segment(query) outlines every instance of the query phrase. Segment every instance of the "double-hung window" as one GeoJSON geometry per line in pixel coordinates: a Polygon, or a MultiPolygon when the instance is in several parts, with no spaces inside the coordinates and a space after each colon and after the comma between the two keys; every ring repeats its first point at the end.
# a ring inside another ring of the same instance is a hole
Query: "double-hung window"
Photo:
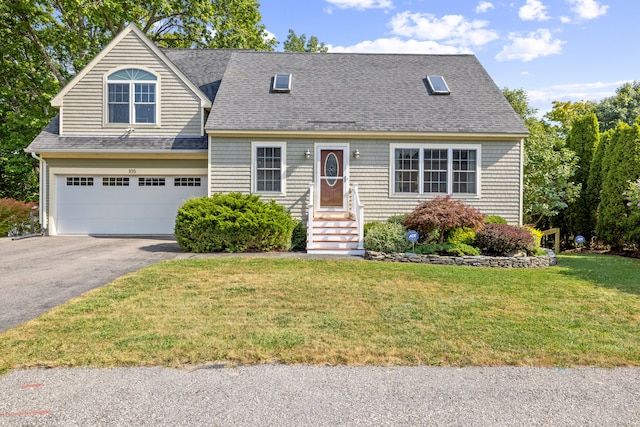
{"type": "Polygon", "coordinates": [[[475,195],[479,194],[479,167],[480,149],[476,147],[461,148],[453,147],[436,147],[423,146],[419,147],[392,147],[392,161],[393,167],[392,176],[393,182],[392,186],[394,194],[454,194],[475,195]]]}
{"type": "Polygon", "coordinates": [[[252,143],[252,187],[254,192],[259,193],[284,193],[284,186],[285,157],[285,145],[282,143],[276,144],[264,143],[252,143]]]}
{"type": "Polygon", "coordinates": [[[107,78],[107,123],[112,124],[157,124],[157,77],[149,72],[140,69],[128,68],[110,74],[107,78]]]}

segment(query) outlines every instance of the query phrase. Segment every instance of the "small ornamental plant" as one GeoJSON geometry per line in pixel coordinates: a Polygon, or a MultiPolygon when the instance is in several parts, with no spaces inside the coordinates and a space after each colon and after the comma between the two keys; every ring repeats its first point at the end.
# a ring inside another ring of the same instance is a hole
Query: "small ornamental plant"
{"type": "Polygon", "coordinates": [[[392,222],[376,222],[369,226],[366,234],[364,238],[364,246],[365,250],[372,251],[390,253],[399,253],[407,251],[410,247],[410,243],[407,239],[405,234],[406,232],[405,228],[400,224],[392,222]]]}
{"type": "Polygon", "coordinates": [[[33,208],[38,203],[32,202],[24,202],[8,198],[2,198],[0,201],[0,237],[5,237],[9,235],[18,235],[30,232],[32,233],[37,230],[28,230],[29,226],[30,214],[33,208]]]}
{"type": "Polygon", "coordinates": [[[421,236],[432,235],[436,230],[438,233],[438,243],[443,243],[449,236],[452,231],[458,228],[465,228],[477,231],[482,228],[484,221],[484,215],[478,210],[465,204],[460,201],[452,199],[450,195],[443,196],[439,196],[431,200],[425,201],[419,204],[412,212],[408,214],[405,220],[405,225],[407,229],[412,229],[418,231],[421,236]]]}
{"type": "Polygon", "coordinates": [[[483,229],[476,234],[476,245],[485,255],[508,256],[521,251],[525,252],[529,255],[535,254],[535,238],[529,231],[523,228],[504,224],[487,224],[483,229]]]}

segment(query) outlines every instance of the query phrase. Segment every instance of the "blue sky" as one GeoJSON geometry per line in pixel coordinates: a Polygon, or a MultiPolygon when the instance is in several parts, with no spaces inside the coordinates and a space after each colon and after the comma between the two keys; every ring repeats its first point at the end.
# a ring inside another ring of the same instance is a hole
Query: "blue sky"
{"type": "Polygon", "coordinates": [[[474,53],[500,87],[523,88],[528,92],[531,105],[543,113],[550,110],[552,100],[598,100],[614,94],[616,88],[628,81],[640,80],[640,54],[634,49],[640,42],[640,0],[521,0],[513,1],[479,0],[261,0],[262,22],[280,43],[277,50],[281,50],[290,28],[298,34],[314,35],[329,46],[331,52],[406,53],[474,53]]]}

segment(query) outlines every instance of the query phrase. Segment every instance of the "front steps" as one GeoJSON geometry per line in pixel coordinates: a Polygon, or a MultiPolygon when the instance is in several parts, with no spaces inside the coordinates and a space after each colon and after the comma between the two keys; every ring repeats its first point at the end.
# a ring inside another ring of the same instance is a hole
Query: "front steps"
{"type": "Polygon", "coordinates": [[[335,215],[324,215],[326,216],[314,219],[310,236],[311,240],[311,244],[308,243],[307,254],[326,255],[364,255],[364,249],[359,248],[360,244],[357,222],[354,219],[342,217],[335,215]]]}

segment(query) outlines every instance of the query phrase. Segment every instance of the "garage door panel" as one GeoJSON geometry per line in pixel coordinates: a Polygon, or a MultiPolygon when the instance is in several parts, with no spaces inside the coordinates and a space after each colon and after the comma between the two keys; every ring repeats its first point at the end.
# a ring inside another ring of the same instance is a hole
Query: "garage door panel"
{"type": "MultiPolygon", "coordinates": [[[[92,176],[93,186],[86,184],[92,180],[67,180],[67,176],[58,176],[56,180],[56,234],[173,234],[176,213],[179,207],[189,198],[206,196],[206,177],[200,176],[200,186],[174,186],[174,176],[163,176],[157,178],[164,178],[165,186],[139,186],[137,178],[129,178],[129,185],[103,185],[103,176],[92,176]],[[68,181],[77,185],[67,185],[68,181]],[[78,185],[81,181],[85,185],[78,185]]],[[[161,182],[158,180],[147,180],[146,182],[161,182]]],[[[104,182],[116,182],[115,178],[104,182]]]]}

